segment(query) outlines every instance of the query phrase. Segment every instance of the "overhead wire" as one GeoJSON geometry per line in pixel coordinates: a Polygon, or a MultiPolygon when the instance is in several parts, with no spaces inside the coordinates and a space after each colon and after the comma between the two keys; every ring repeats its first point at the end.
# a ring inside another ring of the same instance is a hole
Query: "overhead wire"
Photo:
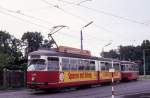
{"type": "MultiPolygon", "coordinates": [[[[17,14],[30,18],[42,21],[43,22],[50,23],[45,20],[43,20],[39,18],[29,15],[22,13],[19,9],[18,11],[14,11],[9,9],[3,8],[5,7],[0,6],[0,9],[2,9],[8,12],[15,14],[17,14]]],[[[41,28],[48,29],[50,29],[48,27],[41,25],[35,23],[21,18],[7,13],[5,13],[6,14],[13,17],[23,21],[26,22],[31,23],[29,24],[33,24],[41,28]]],[[[69,37],[75,38],[76,37],[62,32],[62,34],[63,34],[69,37]]],[[[55,8],[59,8],[59,6],[49,3],[51,5],[57,7],[55,8]]],[[[82,20],[86,21],[86,19],[82,18],[82,20]]],[[[85,38],[85,40],[89,40],[89,38],[85,38]]],[[[97,39],[99,38],[94,37],[94,40],[96,38],[97,39]]],[[[60,9],[64,11],[66,10],[60,9]]],[[[5,12],[0,12],[2,13],[5,14],[3,13],[5,12]]],[[[72,14],[73,16],[75,15],[73,14],[72,14]]],[[[80,18],[82,17],[77,17],[80,18]]],[[[103,29],[105,29],[104,27],[103,29]]],[[[70,14],[71,14],[71,13],[70,12],[70,14]]],[[[106,28],[106,30],[107,30],[107,29],[106,28]]]]}
{"type": "Polygon", "coordinates": [[[89,7],[78,4],[74,3],[75,2],[71,2],[64,0],[58,0],[58,1],[68,4],[80,7],[85,8],[92,11],[96,12],[100,14],[104,14],[105,15],[114,17],[120,19],[128,21],[134,23],[145,25],[144,23],[136,20],[131,19],[117,15],[115,15],[115,14],[104,11],[96,9],[89,7]]]}
{"type": "Polygon", "coordinates": [[[77,3],[79,5],[83,3],[89,1],[93,1],[91,0],[83,0],[77,3]]]}
{"type": "MultiPolygon", "coordinates": [[[[67,11],[62,8],[58,5],[54,5],[54,4],[49,2],[45,0],[39,0],[41,1],[56,8],[64,12],[65,13],[70,15],[81,20],[82,21],[87,23],[88,21],[88,20],[82,17],[67,11]]],[[[103,30],[107,32],[114,32],[110,30],[105,28],[105,27],[97,25],[98,24],[94,24],[97,28],[103,30]]],[[[58,1],[59,1],[60,0],[58,0],[58,1]]]]}
{"type": "MultiPolygon", "coordinates": [[[[0,10],[0,13],[14,18],[20,20],[29,24],[32,24],[41,28],[49,30],[49,27],[43,25],[37,24],[28,20],[21,18],[11,14],[5,12],[0,10]]],[[[74,36],[61,32],[60,34],[63,35],[70,37],[75,38],[74,36]]]]}
{"type": "MultiPolygon", "coordinates": [[[[59,10],[63,11],[63,12],[72,16],[81,20],[82,21],[87,23],[88,21],[88,20],[82,17],[76,15],[72,13],[65,10],[58,5],[56,5],[47,1],[48,0],[39,0],[41,1],[56,8],[59,10]]],[[[107,32],[112,32],[112,31],[105,28],[96,24],[94,24],[97,28],[103,30],[107,32]]],[[[94,39],[96,39],[100,40],[96,37],[98,36],[94,36],[92,35],[93,38],[91,38],[90,41],[92,39],[92,41],[94,37],[94,39]]],[[[87,39],[86,37],[87,41],[89,38],[87,39]]],[[[90,36],[90,37],[91,37],[92,36],[90,36]]]]}
{"type": "MultiPolygon", "coordinates": [[[[20,12],[15,11],[8,9],[4,8],[0,6],[0,9],[2,9],[8,12],[15,14],[17,14],[25,16],[29,18],[31,18],[42,21],[43,22],[50,23],[45,20],[43,20],[39,18],[25,14],[24,14],[20,12]]],[[[39,27],[41,27],[45,29],[48,29],[49,31],[49,28],[45,26],[41,25],[35,23],[21,18],[7,13],[4,14],[6,14],[13,17],[26,22],[33,24],[39,27]]],[[[64,34],[68,36],[69,37],[75,38],[74,37],[74,36],[61,32],[64,34]]],[[[3,14],[5,13],[3,12],[2,12],[3,14]]]]}
{"type": "Polygon", "coordinates": [[[30,18],[41,21],[42,22],[54,25],[54,23],[44,20],[40,18],[35,17],[27,14],[22,13],[22,11],[20,10],[15,11],[5,8],[0,5],[0,9],[2,9],[11,13],[19,14],[20,15],[30,18]]]}
{"type": "Polygon", "coordinates": [[[35,23],[24,19],[11,14],[1,11],[0,12],[2,14],[6,14],[4,15],[10,16],[17,19],[27,23],[35,25],[41,28],[48,29],[50,29],[48,27],[41,25],[35,23]]]}

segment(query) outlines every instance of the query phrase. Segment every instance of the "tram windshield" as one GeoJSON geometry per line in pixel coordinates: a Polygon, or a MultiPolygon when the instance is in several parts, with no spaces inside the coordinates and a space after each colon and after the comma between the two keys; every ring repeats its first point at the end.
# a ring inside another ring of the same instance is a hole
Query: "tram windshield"
{"type": "Polygon", "coordinates": [[[28,71],[42,70],[44,70],[46,67],[45,60],[41,59],[34,59],[32,60],[31,60],[28,67],[28,71]]]}

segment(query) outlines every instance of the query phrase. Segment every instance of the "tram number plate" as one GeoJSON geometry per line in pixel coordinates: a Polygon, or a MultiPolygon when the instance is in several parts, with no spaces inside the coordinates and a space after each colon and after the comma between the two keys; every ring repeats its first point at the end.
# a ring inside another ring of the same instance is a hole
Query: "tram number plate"
{"type": "Polygon", "coordinates": [[[110,72],[115,72],[115,69],[114,68],[110,68],[109,71],[110,72]]]}

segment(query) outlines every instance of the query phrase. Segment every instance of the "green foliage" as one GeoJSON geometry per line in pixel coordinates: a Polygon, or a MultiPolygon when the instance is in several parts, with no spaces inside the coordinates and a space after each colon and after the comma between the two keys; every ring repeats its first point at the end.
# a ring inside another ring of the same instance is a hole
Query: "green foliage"
{"type": "Polygon", "coordinates": [[[142,50],[140,46],[135,46],[137,47],[131,46],[120,46],[119,49],[119,56],[121,60],[133,60],[131,61],[141,60],[142,58],[142,50]]]}
{"type": "Polygon", "coordinates": [[[103,57],[108,58],[119,58],[119,55],[116,50],[111,50],[108,52],[104,52],[102,53],[103,57]]]}
{"type": "Polygon", "coordinates": [[[4,69],[2,68],[15,69],[19,69],[17,68],[24,70],[28,69],[27,68],[27,55],[28,53],[36,50],[40,48],[41,47],[45,48],[49,48],[53,47],[54,42],[51,39],[50,41],[45,39],[43,42],[43,37],[40,32],[27,32],[23,34],[21,40],[18,39],[8,33],[9,32],[4,31],[0,31],[0,70],[4,69]],[[23,58],[22,55],[22,47],[23,47],[26,46],[26,51],[25,55],[26,53],[26,58],[23,58]]]}
{"type": "Polygon", "coordinates": [[[26,45],[26,57],[27,55],[27,54],[33,51],[38,50],[38,49],[41,45],[43,40],[43,37],[40,32],[27,32],[23,34],[22,38],[21,38],[24,43],[26,43],[25,47],[26,45]]]}
{"type": "Polygon", "coordinates": [[[21,59],[22,54],[20,49],[21,45],[21,41],[18,39],[17,39],[8,33],[9,32],[4,31],[0,31],[0,67],[1,69],[5,67],[11,66],[11,67],[15,65],[16,61],[19,61],[20,57],[21,59]]]}
{"type": "Polygon", "coordinates": [[[127,46],[121,46],[116,50],[111,50],[108,52],[104,52],[103,55],[104,57],[109,58],[113,58],[122,60],[126,60],[137,61],[139,63],[140,73],[141,74],[143,74],[143,50],[145,54],[145,60],[146,70],[146,74],[150,74],[150,41],[148,40],[144,40],[141,45],[142,46],[129,46],[131,45],[127,46]]]}
{"type": "Polygon", "coordinates": [[[10,66],[13,61],[14,63],[15,57],[11,56],[8,54],[0,53],[0,70],[2,70],[2,69],[7,67],[10,66]]]}
{"type": "Polygon", "coordinates": [[[49,49],[53,47],[54,41],[53,40],[47,41],[49,40],[45,39],[43,45],[42,43],[42,48],[49,48],[49,49]]]}

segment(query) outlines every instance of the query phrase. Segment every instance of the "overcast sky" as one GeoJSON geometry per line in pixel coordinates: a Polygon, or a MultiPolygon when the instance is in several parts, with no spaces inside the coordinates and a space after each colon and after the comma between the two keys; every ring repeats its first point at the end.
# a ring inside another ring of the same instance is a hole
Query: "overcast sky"
{"type": "Polygon", "coordinates": [[[82,27],[92,21],[94,22],[87,27],[83,29],[83,34],[84,38],[83,42],[84,48],[90,50],[93,54],[98,56],[101,51],[103,47],[109,43],[113,43],[112,44],[104,48],[104,51],[108,51],[110,49],[116,49],[120,45],[140,45],[144,39],[150,39],[150,10],[149,12],[150,6],[150,0],[88,0],[84,2],[86,0],[0,0],[0,29],[5,30],[16,37],[20,39],[24,32],[31,31],[36,31],[41,32],[44,37],[47,38],[47,34],[50,32],[50,28],[57,25],[64,25],[70,28],[64,28],[60,31],[53,35],[58,45],[62,45],[80,48],[80,31],[82,27]]]}

